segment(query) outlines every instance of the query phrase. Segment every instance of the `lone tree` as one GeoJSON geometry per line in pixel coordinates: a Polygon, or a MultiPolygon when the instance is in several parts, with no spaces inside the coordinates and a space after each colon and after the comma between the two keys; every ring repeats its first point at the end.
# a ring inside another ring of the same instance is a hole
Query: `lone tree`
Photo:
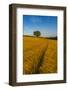
{"type": "Polygon", "coordinates": [[[41,34],[41,32],[39,31],[34,31],[33,34],[37,37],[39,37],[41,34]]]}

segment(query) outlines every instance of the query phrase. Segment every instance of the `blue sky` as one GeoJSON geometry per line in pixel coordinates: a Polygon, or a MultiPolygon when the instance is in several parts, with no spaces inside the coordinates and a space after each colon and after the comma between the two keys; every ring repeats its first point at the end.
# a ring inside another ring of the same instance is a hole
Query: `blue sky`
{"type": "Polygon", "coordinates": [[[31,35],[32,37],[33,33],[33,32],[37,30],[41,32],[41,36],[44,37],[52,37],[57,36],[57,16],[44,16],[30,15],[23,15],[23,21],[24,31],[24,35],[31,35]]]}

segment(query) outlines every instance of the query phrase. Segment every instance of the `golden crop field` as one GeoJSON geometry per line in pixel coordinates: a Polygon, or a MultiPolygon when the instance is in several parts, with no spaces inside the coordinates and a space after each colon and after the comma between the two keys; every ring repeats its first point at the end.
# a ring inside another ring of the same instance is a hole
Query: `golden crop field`
{"type": "Polygon", "coordinates": [[[23,39],[23,51],[24,55],[23,60],[23,74],[36,74],[51,73],[56,73],[57,71],[57,40],[47,39],[43,38],[35,37],[24,36],[23,39]]]}

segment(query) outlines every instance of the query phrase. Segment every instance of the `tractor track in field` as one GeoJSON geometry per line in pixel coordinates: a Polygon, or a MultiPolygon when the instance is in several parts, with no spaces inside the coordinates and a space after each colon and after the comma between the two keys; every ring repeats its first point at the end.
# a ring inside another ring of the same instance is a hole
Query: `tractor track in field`
{"type": "Polygon", "coordinates": [[[39,70],[38,70],[41,65],[42,65],[44,54],[45,56],[45,52],[46,52],[48,48],[48,43],[46,49],[45,47],[42,53],[42,55],[39,59],[39,61],[36,72],[34,73],[39,74],[39,70]]]}
{"type": "MultiPolygon", "coordinates": [[[[29,53],[31,50],[33,53],[29,57],[27,56],[28,58],[31,58],[32,56],[34,56],[34,57],[38,57],[37,61],[38,60],[38,64],[36,68],[34,65],[36,65],[34,64],[33,66],[34,66],[34,68],[33,69],[36,69],[32,72],[32,74],[38,74],[40,72],[38,70],[43,61],[42,61],[42,59],[44,57],[44,54],[48,47],[48,42],[47,42],[47,45],[45,44],[42,47],[40,47],[41,46],[41,44],[37,44],[37,45],[35,45],[29,49],[25,51],[24,49],[24,53],[29,53]],[[41,53],[40,52],[39,53],[37,53],[37,55],[35,54],[33,55],[33,53],[35,53],[36,50],[38,50],[41,51],[41,53]],[[35,56],[34,55],[35,55],[35,56]]],[[[35,61],[34,61],[35,62],[35,61]]],[[[37,64],[37,63],[36,64],[37,64]]]]}

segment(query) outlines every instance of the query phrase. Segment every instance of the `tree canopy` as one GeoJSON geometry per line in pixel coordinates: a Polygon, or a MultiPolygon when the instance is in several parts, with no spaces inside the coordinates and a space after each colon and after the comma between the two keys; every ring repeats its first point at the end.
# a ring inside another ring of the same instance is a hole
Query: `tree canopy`
{"type": "Polygon", "coordinates": [[[38,37],[42,34],[41,33],[40,31],[34,31],[33,34],[34,35],[38,37]]]}

